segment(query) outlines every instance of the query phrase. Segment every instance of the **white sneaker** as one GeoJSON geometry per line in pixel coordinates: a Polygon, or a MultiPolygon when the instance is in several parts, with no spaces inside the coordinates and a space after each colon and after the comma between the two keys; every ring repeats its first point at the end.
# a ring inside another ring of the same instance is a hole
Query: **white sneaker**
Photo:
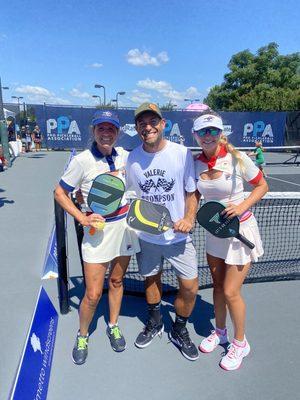
{"type": "Polygon", "coordinates": [[[223,369],[228,370],[234,370],[238,369],[241,365],[244,357],[245,357],[249,354],[250,350],[250,346],[246,339],[245,340],[246,342],[244,347],[238,346],[233,342],[228,346],[228,350],[227,354],[223,357],[220,363],[220,365],[223,369]]]}
{"type": "Polygon", "coordinates": [[[220,344],[224,344],[228,342],[227,331],[226,329],[225,334],[226,335],[218,335],[216,331],[212,330],[210,335],[206,338],[204,338],[199,346],[199,350],[200,350],[205,353],[209,353],[216,349],[216,347],[220,344]]]}

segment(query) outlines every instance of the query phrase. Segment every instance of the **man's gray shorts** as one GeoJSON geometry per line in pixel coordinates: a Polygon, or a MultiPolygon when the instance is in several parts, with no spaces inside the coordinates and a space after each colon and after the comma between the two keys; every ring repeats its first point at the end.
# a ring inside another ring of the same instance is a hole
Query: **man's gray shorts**
{"type": "Polygon", "coordinates": [[[198,275],[198,270],[196,252],[192,242],[184,240],[174,244],[164,245],[153,244],[142,240],[140,240],[141,251],[136,254],[140,274],[145,277],[157,275],[162,269],[164,259],[166,259],[172,266],[177,276],[184,279],[195,279],[198,275]]]}

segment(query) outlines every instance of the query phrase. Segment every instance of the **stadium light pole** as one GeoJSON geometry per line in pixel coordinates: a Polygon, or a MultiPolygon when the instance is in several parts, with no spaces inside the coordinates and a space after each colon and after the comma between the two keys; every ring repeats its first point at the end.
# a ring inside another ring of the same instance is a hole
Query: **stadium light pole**
{"type": "Polygon", "coordinates": [[[98,95],[92,95],[93,98],[98,98],[99,102],[100,107],[101,105],[101,97],[98,95]]]}
{"type": "Polygon", "coordinates": [[[197,102],[201,100],[199,99],[193,99],[185,98],[184,101],[189,101],[190,103],[191,104],[195,102],[197,102]]]}
{"type": "Polygon", "coordinates": [[[103,88],[104,94],[104,105],[106,105],[106,90],[104,86],[99,84],[95,84],[94,87],[97,88],[103,88]]]}
{"type": "Polygon", "coordinates": [[[16,99],[17,99],[18,106],[20,109],[20,99],[23,99],[23,96],[11,96],[11,98],[16,99]]]}
{"type": "Polygon", "coordinates": [[[116,97],[116,107],[118,110],[118,96],[120,95],[124,95],[127,93],[124,91],[119,91],[121,92],[117,92],[116,97]]]}
{"type": "Polygon", "coordinates": [[[23,99],[23,96],[11,96],[12,99],[17,99],[18,108],[19,114],[19,125],[20,123],[20,115],[21,111],[20,110],[20,99],[23,99]]]}
{"type": "Polygon", "coordinates": [[[3,155],[8,162],[8,165],[10,168],[11,164],[10,155],[9,151],[8,140],[7,126],[6,125],[4,112],[3,105],[3,101],[2,90],[7,90],[10,88],[6,86],[2,86],[1,80],[1,76],[0,78],[0,134],[3,153],[3,155]]]}

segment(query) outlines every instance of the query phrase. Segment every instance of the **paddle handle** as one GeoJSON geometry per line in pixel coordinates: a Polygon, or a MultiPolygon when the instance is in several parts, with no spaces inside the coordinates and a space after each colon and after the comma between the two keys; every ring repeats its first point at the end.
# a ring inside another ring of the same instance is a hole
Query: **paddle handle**
{"type": "Polygon", "coordinates": [[[251,249],[254,249],[255,245],[247,239],[241,234],[239,234],[235,237],[238,239],[247,246],[251,249]]]}

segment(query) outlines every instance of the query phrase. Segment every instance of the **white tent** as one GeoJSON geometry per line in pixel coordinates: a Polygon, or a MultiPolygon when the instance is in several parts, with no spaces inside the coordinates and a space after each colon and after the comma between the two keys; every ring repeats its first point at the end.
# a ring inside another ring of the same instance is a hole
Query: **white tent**
{"type": "Polygon", "coordinates": [[[5,108],[3,108],[4,114],[5,119],[9,117],[11,117],[15,118],[15,115],[17,115],[13,112],[5,108]]]}

